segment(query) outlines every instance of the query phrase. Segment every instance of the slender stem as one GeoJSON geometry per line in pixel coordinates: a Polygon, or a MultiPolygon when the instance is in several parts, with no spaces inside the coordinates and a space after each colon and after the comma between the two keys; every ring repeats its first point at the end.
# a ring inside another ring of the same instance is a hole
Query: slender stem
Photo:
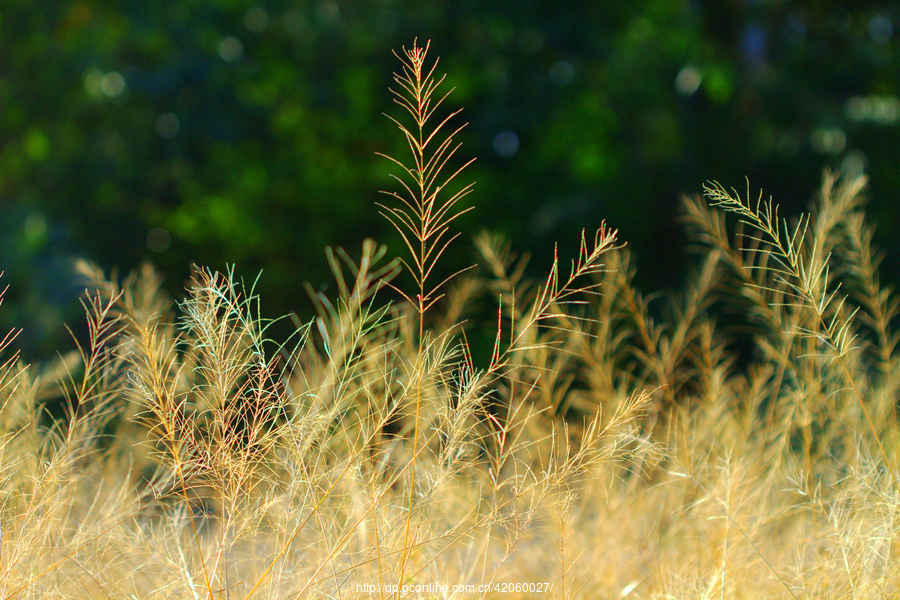
{"type": "MultiPolygon", "coordinates": [[[[419,249],[417,282],[419,290],[417,299],[418,327],[416,369],[416,391],[413,427],[413,456],[410,474],[410,481],[404,539],[404,546],[398,579],[397,598],[399,600],[402,587],[405,568],[412,550],[410,543],[410,534],[416,478],[416,458],[418,454],[419,423],[423,384],[424,319],[426,308],[425,288],[427,251],[425,230],[427,230],[426,184],[424,170],[425,161],[424,150],[424,110],[422,92],[422,68],[425,52],[423,51],[413,62],[416,81],[415,87],[416,103],[416,121],[418,130],[417,161],[416,177],[419,190],[419,212],[422,235],[419,236],[419,249]]],[[[418,53],[415,47],[412,52],[418,53]]]]}

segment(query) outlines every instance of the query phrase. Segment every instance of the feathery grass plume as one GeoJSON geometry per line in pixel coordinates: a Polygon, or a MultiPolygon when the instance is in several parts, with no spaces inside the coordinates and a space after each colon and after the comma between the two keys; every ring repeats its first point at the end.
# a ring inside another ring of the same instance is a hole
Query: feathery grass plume
{"type": "MultiPolygon", "coordinates": [[[[569,365],[571,338],[584,333],[580,323],[591,320],[573,310],[587,307],[585,296],[595,295],[600,284],[593,279],[605,270],[602,256],[616,249],[617,232],[602,224],[591,244],[583,232],[579,252],[566,275],[556,255],[546,280],[539,285],[521,280],[520,269],[506,283],[508,263],[485,242],[480,242],[500,284],[497,334],[488,367],[476,371],[466,344],[454,345],[450,335],[458,326],[453,320],[439,319],[440,329],[426,328],[426,315],[444,295],[443,288],[456,274],[432,286],[429,280],[439,259],[457,235],[450,232],[450,223],[470,208],[459,209],[459,203],[473,188],[469,183],[453,194],[445,191],[471,161],[442,176],[460,146],[452,140],[462,128],[449,125],[459,111],[437,118],[436,112],[450,92],[439,97],[437,90],[443,79],[434,77],[436,64],[426,67],[428,47],[414,46],[397,55],[404,66],[395,76],[394,100],[412,116],[412,127],[394,119],[412,154],[409,166],[395,158],[387,157],[401,168],[400,192],[384,192],[396,200],[397,205],[380,205],[382,213],[398,230],[411,256],[402,261],[415,280],[416,294],[401,293],[415,312],[416,345],[408,373],[412,425],[400,431],[411,443],[405,523],[398,579],[402,583],[422,521],[413,530],[414,498],[438,489],[430,480],[418,491],[419,463],[427,464],[436,455],[442,465],[471,444],[482,447],[488,473],[486,514],[478,508],[467,536],[481,529],[485,536],[480,567],[483,577],[497,577],[499,567],[488,567],[489,548],[496,531],[506,529],[513,541],[526,531],[540,506],[556,497],[582,470],[621,454],[619,437],[641,411],[647,398],[633,393],[601,427],[599,413],[588,414],[577,438],[570,436],[561,411],[574,371],[569,365]],[[425,452],[435,435],[442,434],[442,449],[425,452]],[[535,428],[535,420],[549,410],[544,426],[535,428]],[[509,522],[522,501],[530,507],[509,522]],[[597,450],[609,443],[617,449],[609,454],[597,450]],[[442,398],[449,382],[450,411],[442,398]]],[[[454,298],[470,294],[473,287],[465,282],[453,292],[448,310],[458,315],[463,311],[454,298]]]]}
{"type": "MultiPolygon", "coordinates": [[[[452,90],[439,97],[434,94],[446,76],[434,77],[437,60],[426,71],[426,60],[430,42],[421,49],[414,40],[412,49],[403,48],[403,55],[394,53],[403,64],[401,72],[395,73],[394,80],[400,89],[392,89],[395,102],[404,108],[414,120],[411,128],[390,116],[407,140],[412,156],[412,166],[408,167],[401,161],[384,155],[401,168],[404,176],[394,176],[403,189],[402,193],[390,191],[383,192],[400,202],[399,206],[381,205],[382,213],[398,231],[410,252],[411,258],[403,261],[414,278],[418,289],[414,299],[400,291],[416,309],[418,317],[418,347],[416,372],[413,444],[414,457],[418,454],[419,422],[422,402],[423,370],[422,357],[425,344],[424,314],[442,297],[440,291],[449,278],[431,287],[428,279],[442,254],[459,233],[450,234],[449,223],[470,209],[456,210],[457,205],[473,188],[473,182],[446,196],[440,193],[475,159],[470,160],[445,177],[442,170],[454,156],[460,146],[454,142],[454,137],[465,125],[452,130],[448,124],[461,110],[456,111],[438,121],[434,127],[430,128],[435,113],[452,90]]],[[[404,548],[408,547],[416,473],[415,459],[411,468],[408,506],[409,516],[407,521],[404,548]]],[[[401,579],[407,556],[405,552],[401,564],[401,579]]]]}
{"type": "Polygon", "coordinates": [[[181,549],[181,560],[200,564],[196,569],[185,565],[180,576],[192,590],[199,571],[200,586],[208,594],[229,578],[228,554],[253,518],[249,511],[258,495],[257,487],[267,487],[271,473],[269,462],[283,412],[283,393],[272,362],[265,356],[264,322],[259,318],[252,289],[247,293],[230,274],[224,276],[201,268],[196,271],[190,299],[181,304],[183,315],[180,332],[174,322],[171,302],[159,289],[160,279],[149,267],[127,277],[122,285],[105,279],[97,268],[82,262],[77,268],[109,303],[111,310],[124,324],[113,348],[123,362],[121,371],[128,375],[129,421],[119,426],[119,435],[129,438],[122,443],[150,449],[137,466],[144,477],[134,484],[143,505],[141,519],[169,516],[170,535],[193,545],[193,556],[181,549]]]}
{"type": "MultiPolygon", "coordinates": [[[[467,161],[448,176],[443,175],[443,170],[452,159],[461,145],[455,143],[454,136],[464,128],[464,124],[451,131],[450,121],[460,113],[461,108],[441,119],[434,114],[453,90],[448,91],[438,98],[435,93],[446,77],[435,78],[436,60],[426,71],[426,60],[430,42],[421,49],[414,40],[412,49],[403,48],[403,55],[394,53],[402,63],[401,73],[394,73],[394,80],[400,89],[392,89],[395,102],[406,110],[413,119],[413,127],[408,127],[395,118],[387,116],[396,124],[408,143],[411,154],[411,168],[398,159],[379,153],[401,168],[403,176],[391,175],[402,186],[403,192],[387,191],[381,192],[401,202],[399,206],[380,205],[383,214],[400,233],[410,253],[410,260],[402,260],[414,278],[418,289],[414,298],[404,293],[404,297],[414,306],[421,317],[441,296],[439,292],[452,276],[433,286],[427,282],[442,253],[460,233],[450,234],[449,223],[472,208],[456,209],[459,202],[473,190],[474,183],[467,184],[451,195],[444,190],[474,159],[467,161]]],[[[420,317],[419,330],[421,335],[424,327],[420,317]]]]}
{"type": "MultiPolygon", "coordinates": [[[[10,362],[4,363],[0,411],[0,430],[2,519],[7,530],[15,532],[4,544],[0,596],[11,599],[22,594],[66,597],[71,587],[68,583],[80,570],[97,571],[103,569],[103,556],[110,550],[108,533],[123,523],[134,508],[120,471],[107,469],[114,459],[104,450],[102,437],[114,421],[124,380],[121,361],[110,343],[122,330],[121,318],[113,315],[114,300],[105,300],[101,295],[88,293],[82,302],[88,315],[88,343],[78,344],[80,365],[67,358],[45,369],[19,365],[9,371],[10,362]],[[62,396],[65,415],[62,419],[44,414],[43,399],[62,396]],[[56,395],[46,388],[59,385],[56,395]]],[[[87,584],[84,588],[100,593],[104,586],[87,584]]]]}
{"type": "Polygon", "coordinates": [[[362,398],[357,398],[361,406],[351,406],[351,398],[345,392],[348,382],[341,380],[351,371],[354,363],[378,351],[377,347],[396,325],[392,323],[389,309],[375,306],[375,297],[378,291],[393,280],[400,270],[397,258],[381,265],[388,249],[384,246],[378,246],[371,240],[365,240],[358,265],[343,249],[326,248],[326,255],[337,285],[338,297],[334,302],[322,292],[317,292],[307,284],[307,290],[316,309],[315,327],[322,344],[322,354],[305,353],[301,355],[316,362],[303,364],[296,372],[305,379],[304,388],[315,388],[316,406],[311,407],[314,413],[325,411],[335,418],[348,410],[366,410],[370,408],[362,398]],[[345,268],[349,271],[350,282],[344,272],[345,268]]]}
{"type": "MultiPolygon", "coordinates": [[[[15,352],[11,357],[5,358],[0,366],[0,416],[4,417],[3,421],[10,418],[9,402],[11,398],[16,397],[16,392],[21,382],[17,381],[24,368],[18,364],[18,352],[15,352]]],[[[0,355],[4,354],[7,349],[13,342],[20,332],[11,329],[0,341],[0,355]]],[[[1,430],[3,434],[0,440],[0,455],[6,455],[6,447],[10,441],[10,437],[6,432],[12,429],[4,425],[1,430]]],[[[0,515],[0,570],[3,570],[3,537],[2,532],[4,524],[3,515],[0,515]]],[[[0,292],[0,307],[3,303],[3,297],[8,288],[4,287],[0,292]]],[[[0,272],[0,278],[4,274],[0,272]]]]}
{"type": "MultiPolygon", "coordinates": [[[[602,326],[589,312],[596,306],[588,302],[599,296],[599,287],[608,283],[603,276],[612,275],[601,257],[608,254],[613,257],[618,249],[615,245],[615,233],[601,226],[591,250],[582,234],[579,260],[572,263],[568,278],[561,282],[559,261],[555,260],[547,278],[542,285],[523,276],[528,256],[516,257],[500,236],[482,233],[474,240],[492,274],[489,289],[499,300],[497,331],[490,363],[485,372],[485,385],[500,385],[502,405],[508,412],[519,403],[528,402],[541,419],[560,422],[568,420],[579,431],[578,419],[591,419],[600,410],[606,419],[614,410],[604,410],[623,402],[629,394],[605,403],[579,401],[573,386],[586,370],[589,378],[594,371],[584,366],[599,364],[590,346],[599,337],[590,329],[595,325],[602,326]],[[578,400],[578,411],[571,410],[578,400]]],[[[525,422],[536,429],[527,434],[535,439],[541,438],[548,424],[539,425],[532,419],[525,422]]]]}
{"type": "MultiPolygon", "coordinates": [[[[811,354],[820,354],[827,347],[842,366],[846,384],[854,393],[896,489],[900,491],[893,464],[889,459],[856,379],[855,358],[851,355],[855,349],[852,322],[859,308],[845,309],[847,296],[838,296],[839,283],[835,286],[829,268],[830,252],[836,245],[838,225],[859,201],[859,194],[864,182],[855,180],[850,183],[851,193],[832,194],[834,180],[827,175],[821,196],[827,201],[822,203],[823,210],[816,216],[802,215],[795,226],[779,218],[773,200],[763,201],[761,192],[754,206],[749,197],[749,180],[746,199],[742,199],[736,191],[729,192],[715,181],[704,186],[705,194],[711,205],[739,215],[742,223],[758,231],[760,235],[743,234],[751,243],[743,247],[744,251],[757,254],[767,253],[774,260],[774,264],[750,264],[749,268],[764,271],[771,279],[757,285],[761,290],[776,295],[775,304],[810,309],[815,317],[796,326],[795,332],[822,348],[812,350],[811,354]],[[812,236],[806,236],[812,225],[812,236]]],[[[811,442],[811,434],[807,428],[807,448],[811,442]]]]}
{"type": "MultiPolygon", "coordinates": [[[[881,377],[888,382],[892,380],[890,375],[896,367],[895,353],[900,336],[900,332],[891,333],[891,323],[900,313],[900,300],[893,293],[892,287],[882,287],[877,270],[883,258],[883,253],[873,253],[874,227],[868,224],[862,211],[853,211],[843,215],[841,226],[846,235],[846,243],[838,247],[837,252],[843,260],[849,279],[850,294],[862,309],[858,316],[860,321],[876,335],[876,344],[867,345],[868,352],[877,358],[881,377]]],[[[838,179],[834,174],[826,173],[821,194],[824,199],[832,196],[860,198],[868,179],[864,177],[838,179]]]]}

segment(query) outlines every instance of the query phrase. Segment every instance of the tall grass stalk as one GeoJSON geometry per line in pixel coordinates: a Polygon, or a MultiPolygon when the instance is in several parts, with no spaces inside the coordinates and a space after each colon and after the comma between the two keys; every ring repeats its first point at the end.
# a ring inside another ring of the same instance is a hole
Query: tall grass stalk
{"type": "MultiPolygon", "coordinates": [[[[444,190],[474,159],[470,160],[444,178],[442,170],[453,158],[459,147],[453,138],[465,125],[449,132],[448,124],[460,111],[455,111],[430,128],[434,115],[451,91],[439,97],[434,94],[445,78],[433,76],[437,61],[426,71],[426,60],[430,42],[421,49],[414,40],[412,49],[403,48],[403,55],[394,53],[402,63],[402,70],[393,77],[399,89],[392,89],[395,102],[406,110],[413,119],[412,129],[390,116],[404,136],[409,146],[412,162],[409,168],[401,161],[387,157],[403,169],[404,177],[395,177],[403,189],[403,193],[384,192],[400,202],[399,206],[382,205],[382,213],[393,225],[402,237],[411,255],[411,262],[403,261],[415,279],[417,290],[415,297],[403,296],[416,308],[418,319],[417,352],[413,441],[413,454],[417,456],[424,367],[422,360],[425,343],[425,317],[427,312],[442,296],[439,292],[450,278],[432,287],[428,279],[444,251],[459,234],[450,234],[449,224],[459,216],[471,209],[455,210],[456,205],[474,188],[471,182],[451,195],[444,190]]],[[[411,467],[404,548],[408,548],[416,477],[415,459],[411,467]]],[[[401,582],[408,555],[404,551],[400,568],[401,582]]]]}

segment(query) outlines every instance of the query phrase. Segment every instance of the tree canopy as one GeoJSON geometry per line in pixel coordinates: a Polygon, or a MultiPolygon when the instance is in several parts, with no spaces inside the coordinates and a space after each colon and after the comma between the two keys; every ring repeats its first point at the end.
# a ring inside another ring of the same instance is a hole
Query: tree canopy
{"type": "MultiPolygon", "coordinates": [[[[378,190],[391,186],[392,165],[375,154],[402,152],[404,141],[383,113],[396,114],[388,89],[396,62],[391,50],[429,39],[447,77],[448,109],[463,107],[460,159],[478,157],[467,176],[477,181],[470,212],[457,227],[472,232],[482,226],[507,232],[515,246],[547,262],[555,240],[574,254],[578,230],[608,220],[639,255],[639,280],[655,287],[676,285],[685,260],[679,249],[678,198],[712,179],[741,188],[746,177],[791,210],[802,210],[824,167],[871,174],[872,215],[879,224],[877,243],[897,256],[898,242],[888,235],[898,225],[898,126],[897,5],[889,2],[649,0],[634,2],[441,1],[377,0],[372,2],[302,1],[63,1],[40,4],[7,0],[0,18],[0,207],[0,266],[9,289],[0,325],[25,327],[24,350],[37,356],[53,355],[80,288],[70,268],[73,255],[126,271],[150,260],[166,274],[169,290],[178,295],[194,262],[222,270],[230,262],[245,279],[261,274],[257,288],[269,316],[310,311],[302,284],[328,285],[325,245],[341,245],[353,255],[370,235],[398,249],[402,242],[377,212],[378,190]]],[[[897,260],[888,258],[886,273],[897,272],[897,260]]]]}

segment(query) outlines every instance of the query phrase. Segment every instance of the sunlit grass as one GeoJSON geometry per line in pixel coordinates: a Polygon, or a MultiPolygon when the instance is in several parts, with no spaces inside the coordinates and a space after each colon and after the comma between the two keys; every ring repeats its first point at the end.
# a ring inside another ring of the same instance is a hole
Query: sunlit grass
{"type": "Polygon", "coordinates": [[[772,203],[755,203],[716,184],[684,202],[684,221],[699,246],[699,265],[683,290],[653,304],[632,283],[634,271],[628,251],[608,226],[582,238],[578,255],[571,262],[554,256],[548,275],[534,280],[501,237],[483,232],[473,238],[481,265],[436,283],[433,269],[458,235],[451,229],[471,188],[456,152],[457,112],[442,113],[440,79],[425,46],[402,51],[395,98],[408,115],[395,120],[412,153],[394,161],[398,183],[381,209],[407,242],[399,257],[370,240],[358,252],[326,250],[337,286],[334,296],[310,290],[318,315],[287,340],[270,340],[253,288],[229,272],[197,269],[184,299],[176,303],[161,291],[159,277],[149,266],[120,282],[85,262],[77,266],[89,287],[84,303],[89,325],[87,341],[51,365],[24,365],[15,354],[13,333],[0,341],[0,597],[5,598],[695,598],[890,598],[900,583],[897,561],[897,423],[896,298],[877,276],[878,256],[861,207],[865,180],[827,174],[809,214],[795,221],[779,220],[772,203]],[[494,339],[490,355],[479,365],[467,340],[488,326],[494,339]],[[750,335],[754,353],[738,363],[734,336],[750,335]],[[742,328],[722,327],[714,315],[739,314],[742,328]],[[738,239],[733,238],[724,212],[739,214],[738,239]],[[487,592],[452,592],[455,585],[491,585],[487,592]],[[477,318],[486,302],[495,308],[487,323],[477,318]],[[393,287],[402,301],[388,303],[384,287],[393,287]],[[404,593],[402,586],[424,586],[424,594],[404,593]],[[62,405],[66,414],[54,417],[47,407],[62,405]]]}

